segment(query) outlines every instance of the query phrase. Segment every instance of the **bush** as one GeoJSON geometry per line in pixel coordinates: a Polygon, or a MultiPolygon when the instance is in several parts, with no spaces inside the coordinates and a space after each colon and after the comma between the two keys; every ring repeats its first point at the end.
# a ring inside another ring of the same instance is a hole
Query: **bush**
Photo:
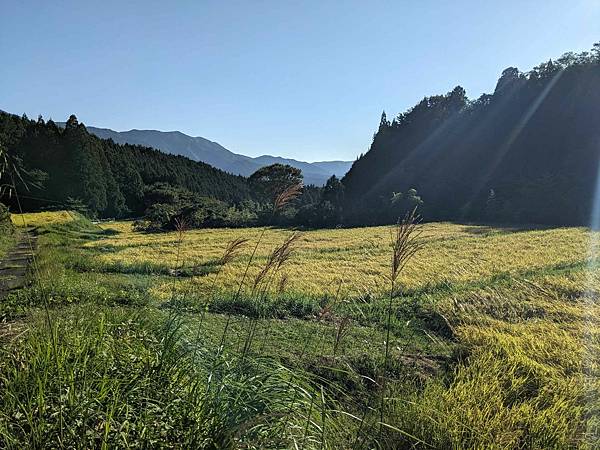
{"type": "Polygon", "coordinates": [[[240,208],[233,207],[222,201],[211,198],[199,196],[180,188],[175,188],[163,183],[158,183],[146,192],[146,202],[149,206],[146,210],[144,220],[134,222],[134,229],[141,231],[168,231],[176,229],[178,223],[185,223],[186,227],[193,228],[218,227],[233,227],[248,226],[254,224],[257,219],[257,214],[249,208],[248,203],[240,208]]]}

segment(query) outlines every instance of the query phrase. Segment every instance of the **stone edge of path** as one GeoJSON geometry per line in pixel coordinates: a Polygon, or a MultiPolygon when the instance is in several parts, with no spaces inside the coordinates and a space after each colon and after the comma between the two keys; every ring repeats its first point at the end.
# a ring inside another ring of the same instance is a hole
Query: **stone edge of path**
{"type": "Polygon", "coordinates": [[[0,261],[0,301],[4,299],[10,292],[27,286],[29,280],[28,275],[31,264],[34,259],[37,246],[37,237],[35,228],[26,228],[21,231],[15,244],[0,261]]]}

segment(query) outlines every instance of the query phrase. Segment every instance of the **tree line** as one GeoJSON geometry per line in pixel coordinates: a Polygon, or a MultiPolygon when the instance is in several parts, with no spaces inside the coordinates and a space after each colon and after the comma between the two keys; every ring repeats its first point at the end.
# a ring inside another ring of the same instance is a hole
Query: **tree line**
{"type": "MultiPolygon", "coordinates": [[[[37,171],[41,180],[40,187],[32,187],[20,182],[21,206],[28,210],[72,203],[82,205],[89,215],[96,217],[129,217],[143,215],[147,207],[145,200],[148,188],[159,182],[182,188],[191,192],[233,203],[250,198],[249,186],[243,177],[228,174],[203,163],[195,162],[183,157],[165,154],[155,149],[135,145],[117,144],[111,140],[100,139],[89,133],[73,114],[62,128],[51,120],[46,122],[40,117],[36,121],[6,113],[0,113],[0,143],[26,167],[37,171]]],[[[4,202],[15,206],[16,199],[4,197],[4,202]]]]}
{"type": "Polygon", "coordinates": [[[33,119],[0,112],[0,147],[33,183],[0,172],[0,185],[15,184],[21,205],[10,191],[0,192],[0,200],[15,210],[19,206],[26,210],[54,208],[73,208],[95,218],[140,218],[135,226],[145,230],[173,229],[182,219],[190,226],[302,225],[312,227],[392,223],[418,205],[426,220],[460,220],[515,223],[588,224],[593,206],[600,162],[600,43],[589,52],[567,53],[555,61],[544,62],[526,74],[513,67],[504,70],[493,93],[470,101],[460,85],[447,94],[428,97],[389,121],[384,111],[369,150],[358,158],[342,180],[332,176],[323,187],[303,186],[283,208],[272,208],[278,193],[303,182],[301,171],[281,163],[262,168],[248,178],[232,175],[203,163],[138,145],[120,144],[91,135],[73,114],[62,128],[51,120],[33,119]]]}
{"type": "Polygon", "coordinates": [[[152,230],[171,229],[183,218],[190,227],[215,226],[247,226],[261,224],[332,226],[341,222],[342,183],[333,176],[324,188],[305,185],[285,208],[273,214],[274,197],[288,186],[302,184],[302,172],[288,165],[276,164],[260,169],[248,178],[227,173],[201,162],[196,162],[182,156],[166,154],[148,147],[116,143],[110,139],[101,139],[89,133],[73,114],[62,127],[51,120],[46,121],[40,116],[36,121],[23,116],[0,112],[0,148],[4,148],[14,161],[18,161],[27,177],[10,177],[8,172],[0,173],[0,180],[8,185],[14,184],[10,191],[0,192],[0,200],[13,210],[72,209],[95,218],[138,218],[136,225],[139,229],[152,230]]]}

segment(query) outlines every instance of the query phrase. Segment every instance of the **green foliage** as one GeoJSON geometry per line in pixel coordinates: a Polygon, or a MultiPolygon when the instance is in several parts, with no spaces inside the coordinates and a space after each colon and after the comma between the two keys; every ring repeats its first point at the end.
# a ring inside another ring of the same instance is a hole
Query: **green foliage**
{"type": "Polygon", "coordinates": [[[269,166],[262,167],[252,174],[248,179],[251,185],[259,194],[263,201],[268,202],[273,202],[274,198],[290,186],[301,184],[303,180],[301,170],[291,166],[277,163],[269,166]]]}
{"type": "MultiPolygon", "coordinates": [[[[144,214],[144,219],[136,222],[134,227],[138,230],[149,231],[162,231],[173,230],[183,224],[186,228],[227,227],[247,226],[256,221],[257,216],[251,211],[230,206],[226,203],[215,199],[196,195],[192,192],[182,188],[177,188],[165,183],[158,183],[149,187],[145,192],[144,201],[148,206],[144,214]]],[[[253,204],[246,204],[247,208],[253,204]]]]}
{"type": "Polygon", "coordinates": [[[11,220],[9,210],[0,202],[0,259],[4,256],[14,243],[15,239],[14,227],[11,220]]]}
{"type": "Polygon", "coordinates": [[[394,192],[390,200],[391,206],[390,208],[392,216],[397,220],[415,208],[423,206],[423,201],[415,189],[411,188],[406,193],[394,192]]]}
{"type": "Polygon", "coordinates": [[[0,235],[8,235],[13,233],[14,229],[11,219],[9,210],[4,204],[0,203],[0,235]]]}
{"type": "Polygon", "coordinates": [[[195,448],[280,448],[305,440],[316,446],[326,446],[318,424],[326,424],[329,418],[312,406],[319,398],[319,392],[298,374],[267,360],[246,360],[224,355],[215,356],[200,341],[190,343],[184,334],[185,330],[180,319],[148,310],[114,309],[87,306],[68,309],[60,314],[34,316],[31,330],[25,336],[0,350],[0,446],[5,447],[27,445],[35,447],[138,447],[169,448],[176,446],[195,448]]]}
{"type": "Polygon", "coordinates": [[[344,186],[336,176],[332,176],[327,181],[325,185],[322,189],[314,189],[304,194],[299,200],[299,207],[294,222],[311,227],[332,227],[343,224],[344,219],[343,214],[344,192],[344,186]]]}

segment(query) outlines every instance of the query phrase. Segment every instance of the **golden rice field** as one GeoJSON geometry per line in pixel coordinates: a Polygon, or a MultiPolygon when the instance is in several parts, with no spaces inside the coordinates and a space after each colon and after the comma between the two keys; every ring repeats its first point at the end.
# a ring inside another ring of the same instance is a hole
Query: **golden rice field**
{"type": "MultiPolygon", "coordinates": [[[[448,223],[431,223],[422,226],[422,237],[426,243],[419,255],[407,267],[401,281],[406,288],[415,289],[442,283],[457,284],[484,282],[491,277],[509,274],[515,276],[539,272],[539,276],[560,266],[585,263],[589,241],[589,232],[582,228],[565,228],[530,230],[516,230],[448,223]]],[[[293,256],[286,269],[289,291],[314,295],[334,294],[339,290],[345,298],[380,293],[389,288],[390,246],[391,241],[390,226],[362,228],[302,231],[293,256]]],[[[217,285],[224,289],[233,289],[238,286],[240,274],[262,233],[263,229],[207,229],[186,231],[181,238],[177,233],[146,234],[132,231],[131,222],[115,222],[103,226],[118,231],[112,237],[85,244],[100,253],[95,257],[105,263],[150,263],[174,267],[203,265],[220,257],[230,240],[241,237],[249,240],[240,258],[225,268],[216,281],[217,285]]],[[[251,268],[249,278],[258,273],[270,251],[294,231],[268,228],[263,235],[251,268]]],[[[189,280],[195,290],[209,289],[214,283],[214,274],[189,280]]],[[[583,280],[564,278],[560,282],[576,285],[583,280]]]]}
{"type": "MultiPolygon", "coordinates": [[[[389,386],[393,406],[387,411],[387,422],[402,434],[392,436],[387,448],[485,448],[506,449],[529,448],[600,448],[600,307],[597,300],[600,289],[598,263],[588,260],[591,232],[584,228],[516,229],[447,223],[431,223],[422,225],[423,249],[407,266],[400,279],[410,300],[429,303],[447,322],[452,334],[436,335],[436,328],[426,322],[435,315],[428,316],[416,325],[424,330],[411,348],[427,361],[436,356],[427,353],[443,347],[423,345],[424,340],[441,343],[456,353],[445,368],[414,390],[399,383],[389,386]]],[[[174,233],[145,234],[133,231],[131,222],[113,222],[100,225],[106,232],[99,238],[81,240],[77,250],[99,264],[121,268],[146,264],[171,268],[203,266],[219,258],[231,240],[241,237],[249,240],[240,256],[216,273],[182,277],[146,275],[133,271],[64,272],[70,281],[87,275],[98,284],[116,277],[137,277],[153,280],[148,286],[153,296],[165,300],[177,289],[193,291],[200,296],[214,285],[225,291],[235,291],[256,243],[260,240],[250,270],[249,281],[259,272],[271,250],[295,231],[280,229],[205,229],[174,233]]],[[[301,296],[335,295],[338,290],[347,301],[364,297],[381,298],[389,288],[391,227],[301,231],[293,255],[283,270],[289,279],[287,290],[301,296]]],[[[295,355],[300,337],[336,326],[337,322],[325,323],[308,314],[303,320],[275,321],[278,338],[269,344],[274,352],[295,355]],[[300,331],[315,326],[310,333],[300,331]]],[[[360,352],[381,352],[382,344],[376,323],[357,322],[347,337],[350,354],[338,361],[343,370],[352,368],[360,352]]],[[[14,219],[32,226],[48,223],[69,223],[69,215],[52,216],[27,216],[14,219]]],[[[393,357],[401,358],[407,336],[400,332],[394,339],[393,357]]],[[[224,316],[213,314],[206,326],[218,331],[224,316]]],[[[411,321],[410,312],[400,320],[411,321]]]]}
{"type": "Polygon", "coordinates": [[[30,226],[34,227],[39,226],[43,226],[63,224],[73,221],[75,216],[71,212],[65,211],[57,211],[55,212],[42,212],[34,213],[12,214],[11,219],[14,224],[19,227],[25,227],[30,226]]]}

